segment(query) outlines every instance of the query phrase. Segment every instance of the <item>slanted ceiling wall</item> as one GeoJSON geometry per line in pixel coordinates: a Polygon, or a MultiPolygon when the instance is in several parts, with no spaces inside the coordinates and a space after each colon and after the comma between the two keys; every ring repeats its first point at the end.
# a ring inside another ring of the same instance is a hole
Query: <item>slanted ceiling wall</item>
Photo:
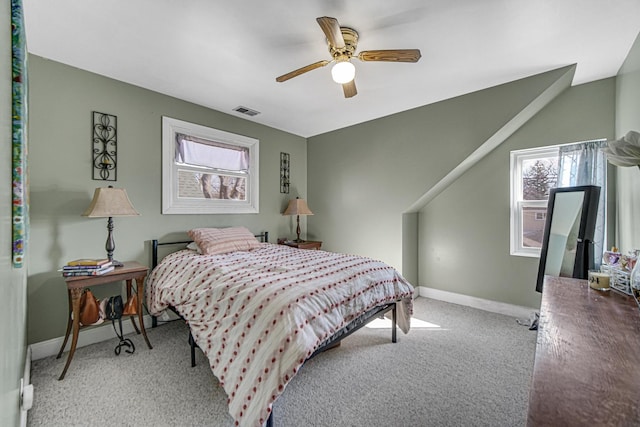
{"type": "Polygon", "coordinates": [[[564,92],[500,146],[424,208],[420,214],[419,277],[420,285],[462,294],[529,307],[539,307],[539,295],[534,290],[539,258],[509,256],[509,205],[510,201],[509,156],[511,150],[580,141],[598,138],[612,138],[613,132],[614,78],[589,84],[575,87],[564,92]]]}
{"type": "Polygon", "coordinates": [[[308,198],[316,215],[309,220],[309,235],[324,241],[324,248],[342,252],[354,252],[383,260],[400,269],[414,284],[522,306],[535,307],[539,305],[539,297],[534,288],[538,259],[509,256],[509,154],[511,150],[613,136],[614,110],[614,78],[565,90],[539,113],[421,209],[417,220],[404,219],[405,226],[415,227],[419,239],[414,246],[403,243],[403,214],[444,177],[562,76],[568,69],[560,69],[311,138],[308,143],[308,198]],[[415,263],[403,263],[403,257],[415,257],[415,263]]]}

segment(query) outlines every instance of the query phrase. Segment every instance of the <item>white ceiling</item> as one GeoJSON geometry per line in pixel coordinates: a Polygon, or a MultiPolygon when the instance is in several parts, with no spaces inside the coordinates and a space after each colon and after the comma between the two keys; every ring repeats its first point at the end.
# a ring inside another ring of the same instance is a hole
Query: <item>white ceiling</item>
{"type": "Polygon", "coordinates": [[[239,105],[262,112],[249,120],[308,137],[568,65],[578,63],[573,85],[615,76],[640,30],[640,0],[376,0],[358,1],[336,0],[256,0],[234,1],[210,0],[24,0],[28,52],[227,113],[247,118],[231,110],[239,105]],[[360,32],[359,50],[420,48],[423,58],[416,64],[355,61],[358,96],[345,100],[341,86],[331,80],[330,65],[278,84],[275,77],[322,59],[330,59],[323,33],[315,19],[327,15],[360,32]]]}

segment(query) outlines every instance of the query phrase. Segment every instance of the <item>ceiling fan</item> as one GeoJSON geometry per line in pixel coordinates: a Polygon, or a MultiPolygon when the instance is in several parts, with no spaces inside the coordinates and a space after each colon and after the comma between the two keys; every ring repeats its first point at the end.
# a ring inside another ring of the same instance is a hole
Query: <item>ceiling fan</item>
{"type": "Polygon", "coordinates": [[[358,33],[353,28],[341,27],[336,19],[331,17],[320,17],[316,19],[327,39],[328,46],[332,59],[319,61],[290,72],[276,78],[276,82],[283,82],[307,72],[317,69],[334,62],[332,70],[332,77],[336,83],[342,84],[344,95],[347,98],[354,97],[357,93],[355,82],[355,68],[351,62],[352,57],[364,61],[407,62],[417,62],[421,56],[420,49],[403,49],[362,51],[358,55],[354,55],[358,41],[358,33]]]}

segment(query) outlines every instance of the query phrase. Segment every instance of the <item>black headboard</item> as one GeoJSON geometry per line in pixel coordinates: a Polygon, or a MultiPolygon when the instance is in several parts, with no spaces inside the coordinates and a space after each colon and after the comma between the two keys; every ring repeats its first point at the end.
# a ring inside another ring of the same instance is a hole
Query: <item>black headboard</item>
{"type": "MultiPolygon", "coordinates": [[[[158,263],[158,248],[161,246],[170,246],[183,245],[185,246],[192,242],[192,240],[172,241],[164,242],[160,242],[156,239],[152,239],[152,269],[156,267],[158,263]]],[[[269,234],[268,230],[254,236],[262,241],[260,242],[268,243],[269,239],[269,234]]]]}

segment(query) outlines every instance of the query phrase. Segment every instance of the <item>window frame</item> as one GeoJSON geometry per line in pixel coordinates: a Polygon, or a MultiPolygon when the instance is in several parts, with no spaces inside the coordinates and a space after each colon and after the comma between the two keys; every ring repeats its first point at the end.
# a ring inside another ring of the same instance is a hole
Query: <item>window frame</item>
{"type": "Polygon", "coordinates": [[[245,136],[236,134],[164,116],[162,120],[162,214],[222,214],[259,213],[259,140],[245,136]],[[188,169],[184,166],[179,166],[175,160],[176,140],[176,134],[183,134],[211,141],[249,149],[249,168],[246,177],[246,200],[219,199],[191,199],[178,197],[178,169],[188,169]]]}
{"type": "Polygon", "coordinates": [[[540,257],[541,248],[527,247],[523,245],[523,212],[524,208],[546,208],[548,204],[548,200],[540,201],[526,201],[521,199],[523,191],[522,166],[522,161],[547,157],[559,156],[559,145],[541,147],[511,151],[510,156],[510,255],[516,256],[535,257],[540,257]]]}

